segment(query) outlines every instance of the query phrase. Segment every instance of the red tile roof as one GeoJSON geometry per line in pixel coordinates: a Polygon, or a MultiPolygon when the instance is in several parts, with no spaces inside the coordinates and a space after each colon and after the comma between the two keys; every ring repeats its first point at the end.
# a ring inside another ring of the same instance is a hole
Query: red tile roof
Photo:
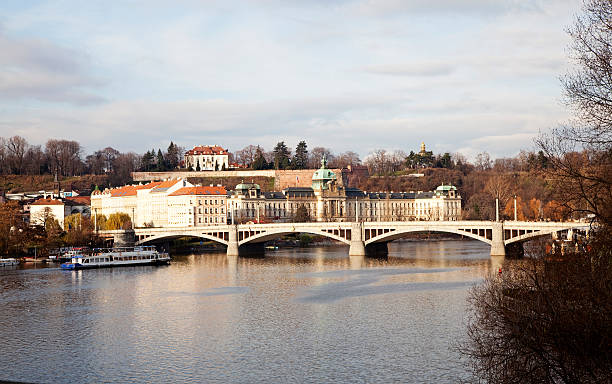
{"type": "Polygon", "coordinates": [[[197,186],[195,187],[185,187],[178,190],[170,194],[169,196],[194,195],[226,195],[226,189],[223,187],[198,186],[197,186]]]}
{"type": "Polygon", "coordinates": [[[178,183],[183,181],[180,179],[170,179],[172,180],[168,180],[161,182],[153,188],[151,192],[161,192],[165,191],[178,183]]]}
{"type": "Polygon", "coordinates": [[[121,187],[112,189],[110,191],[111,196],[114,197],[135,196],[138,190],[155,188],[161,184],[161,182],[153,182],[143,185],[139,185],[135,186],[131,185],[121,187]]]}
{"type": "Polygon", "coordinates": [[[189,155],[215,155],[226,154],[228,153],[227,149],[214,145],[216,146],[197,146],[190,150],[185,154],[189,155]]]}
{"type": "Polygon", "coordinates": [[[76,196],[72,197],[67,197],[66,200],[73,201],[71,202],[77,203],[80,205],[91,205],[91,200],[89,196],[76,196]]]}
{"type": "Polygon", "coordinates": [[[40,199],[31,204],[32,205],[64,205],[64,203],[60,200],[53,199],[47,198],[49,199],[40,199]]]}

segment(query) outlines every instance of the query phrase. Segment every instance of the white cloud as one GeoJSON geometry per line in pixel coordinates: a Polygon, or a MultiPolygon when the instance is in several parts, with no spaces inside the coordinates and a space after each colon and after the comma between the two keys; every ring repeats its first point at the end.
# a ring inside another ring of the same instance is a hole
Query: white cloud
{"type": "Polygon", "coordinates": [[[61,47],[51,42],[40,39],[15,38],[7,35],[0,30],[0,83],[0,99],[12,100],[19,99],[41,100],[59,102],[70,102],[78,104],[84,104],[101,101],[103,98],[92,93],[89,89],[99,86],[101,82],[86,74],[83,68],[87,59],[84,55],[71,49],[61,47]]]}
{"type": "Polygon", "coordinates": [[[504,157],[531,145],[529,138],[567,117],[558,102],[561,93],[558,77],[564,71],[567,39],[563,30],[578,7],[578,0],[491,1],[487,0],[283,2],[272,0],[262,3],[186,2],[170,5],[164,2],[132,2],[113,5],[108,14],[92,3],[83,3],[76,11],[70,3],[48,3],[5,16],[6,31],[0,34],[0,48],[6,47],[8,54],[0,57],[0,109],[0,137],[18,132],[36,144],[54,136],[78,139],[91,150],[109,146],[142,152],[153,147],[166,147],[170,140],[186,145],[211,142],[237,149],[249,144],[261,144],[269,148],[282,139],[292,145],[305,138],[310,147],[324,145],[337,151],[354,150],[363,156],[375,148],[417,149],[423,139],[435,151],[489,152],[504,157]],[[104,97],[105,103],[74,106],[78,103],[95,102],[104,97]],[[41,105],[30,100],[60,101],[41,105]],[[103,88],[98,79],[108,79],[103,88]],[[496,140],[511,134],[512,138],[496,140]]]}

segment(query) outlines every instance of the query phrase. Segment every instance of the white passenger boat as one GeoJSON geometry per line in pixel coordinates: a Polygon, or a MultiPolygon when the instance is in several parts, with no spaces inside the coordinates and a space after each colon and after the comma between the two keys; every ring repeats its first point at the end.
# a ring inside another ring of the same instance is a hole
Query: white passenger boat
{"type": "Polygon", "coordinates": [[[13,266],[18,264],[19,262],[17,259],[13,258],[1,258],[0,261],[0,267],[7,266],[13,266]]]}
{"type": "Polygon", "coordinates": [[[158,252],[154,246],[142,246],[140,247],[119,248],[99,249],[94,249],[87,253],[84,252],[76,254],[72,257],[70,262],[61,264],[61,268],[67,270],[108,267],[128,266],[139,265],[157,265],[168,264],[170,260],[169,254],[158,252]]]}

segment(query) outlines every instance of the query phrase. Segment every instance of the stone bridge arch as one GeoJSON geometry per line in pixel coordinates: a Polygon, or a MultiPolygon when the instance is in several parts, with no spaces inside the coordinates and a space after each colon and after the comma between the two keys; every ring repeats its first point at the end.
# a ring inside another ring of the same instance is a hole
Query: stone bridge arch
{"type": "Polygon", "coordinates": [[[409,234],[427,232],[448,233],[455,234],[471,238],[485,243],[491,246],[492,240],[486,237],[491,233],[485,230],[483,235],[481,235],[459,229],[447,228],[406,228],[402,229],[390,230],[379,235],[369,238],[366,235],[365,244],[366,246],[374,243],[389,242],[400,239],[409,234]]]}
{"type": "Polygon", "coordinates": [[[301,233],[305,233],[316,236],[324,236],[330,239],[349,245],[351,237],[351,232],[350,228],[316,228],[312,226],[296,224],[285,225],[271,228],[260,226],[238,230],[238,245],[243,245],[251,243],[261,243],[276,239],[282,236],[301,233]]]}
{"type": "Polygon", "coordinates": [[[172,240],[183,237],[189,237],[196,238],[213,241],[225,245],[229,243],[225,240],[211,235],[205,234],[200,234],[189,232],[184,233],[161,234],[149,236],[135,242],[135,245],[144,245],[153,242],[163,240],[172,240]]]}

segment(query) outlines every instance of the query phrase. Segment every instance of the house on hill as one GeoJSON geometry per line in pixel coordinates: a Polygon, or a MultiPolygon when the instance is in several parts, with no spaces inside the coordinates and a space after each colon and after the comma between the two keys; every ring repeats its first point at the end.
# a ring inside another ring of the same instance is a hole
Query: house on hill
{"type": "Polygon", "coordinates": [[[184,156],[184,166],[195,171],[217,171],[229,169],[229,151],[217,145],[207,146],[200,145],[186,152],[184,156]]]}

